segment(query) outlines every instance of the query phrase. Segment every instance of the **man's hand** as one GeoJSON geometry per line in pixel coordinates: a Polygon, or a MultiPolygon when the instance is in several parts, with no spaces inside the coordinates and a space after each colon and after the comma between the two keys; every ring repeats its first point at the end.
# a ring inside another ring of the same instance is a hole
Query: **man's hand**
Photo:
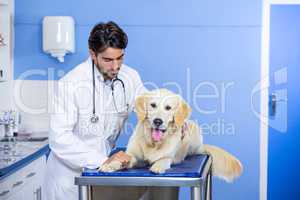
{"type": "Polygon", "coordinates": [[[102,165],[99,170],[101,171],[110,172],[122,169],[127,168],[130,162],[131,158],[131,156],[130,156],[124,152],[123,151],[119,151],[106,160],[102,165]]]}

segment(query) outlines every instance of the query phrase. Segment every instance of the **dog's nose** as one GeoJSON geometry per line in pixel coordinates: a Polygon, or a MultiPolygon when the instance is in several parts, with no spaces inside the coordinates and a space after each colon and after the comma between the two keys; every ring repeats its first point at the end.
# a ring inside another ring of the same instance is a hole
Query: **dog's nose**
{"type": "Polygon", "coordinates": [[[156,124],[154,125],[158,127],[163,123],[162,119],[158,118],[155,118],[153,121],[153,123],[156,124]]]}

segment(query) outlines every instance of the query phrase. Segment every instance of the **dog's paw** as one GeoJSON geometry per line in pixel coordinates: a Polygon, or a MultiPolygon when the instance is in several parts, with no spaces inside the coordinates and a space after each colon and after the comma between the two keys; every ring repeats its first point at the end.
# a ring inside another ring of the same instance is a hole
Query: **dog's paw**
{"type": "Polygon", "coordinates": [[[167,168],[165,167],[160,163],[155,163],[151,166],[150,170],[151,172],[161,174],[161,173],[165,173],[165,172],[167,168]]]}
{"type": "Polygon", "coordinates": [[[122,169],[122,163],[118,161],[114,160],[116,161],[113,161],[107,164],[103,164],[99,169],[99,171],[106,172],[112,172],[122,169]]]}

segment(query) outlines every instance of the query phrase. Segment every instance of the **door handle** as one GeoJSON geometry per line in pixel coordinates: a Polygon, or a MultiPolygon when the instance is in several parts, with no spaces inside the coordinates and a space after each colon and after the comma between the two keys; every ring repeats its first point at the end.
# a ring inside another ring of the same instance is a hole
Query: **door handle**
{"type": "Polygon", "coordinates": [[[19,181],[15,183],[14,182],[13,187],[16,187],[24,183],[22,182],[24,181],[19,181]]]}
{"type": "Polygon", "coordinates": [[[27,178],[29,178],[35,175],[37,173],[34,172],[29,173],[26,177],[27,178]]]}
{"type": "Polygon", "coordinates": [[[10,192],[9,190],[6,190],[0,193],[0,197],[4,196],[10,192]]]}
{"type": "Polygon", "coordinates": [[[270,113],[269,111],[270,115],[271,116],[275,116],[276,113],[277,101],[276,93],[272,93],[270,96],[270,104],[269,109],[270,107],[270,113]]]}
{"type": "Polygon", "coordinates": [[[40,186],[37,190],[36,188],[36,192],[35,190],[34,194],[36,198],[36,200],[42,200],[42,191],[40,186]]]}

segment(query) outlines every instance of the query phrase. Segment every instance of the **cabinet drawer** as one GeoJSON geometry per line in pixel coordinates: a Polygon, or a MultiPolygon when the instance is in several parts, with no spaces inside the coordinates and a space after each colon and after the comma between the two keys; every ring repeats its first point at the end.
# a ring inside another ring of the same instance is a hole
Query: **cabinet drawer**
{"type": "Polygon", "coordinates": [[[25,181],[23,178],[22,173],[22,169],[19,170],[1,181],[0,186],[0,200],[4,200],[8,198],[12,195],[17,191],[21,190],[24,185],[25,185],[25,181]]]}
{"type": "Polygon", "coordinates": [[[46,160],[45,156],[41,156],[43,157],[40,157],[36,160],[31,163],[25,167],[24,168],[22,171],[22,177],[25,179],[29,179],[41,176],[46,166],[46,160]]]}
{"type": "MultiPolygon", "coordinates": [[[[46,160],[45,156],[42,156],[17,171],[11,175],[0,181],[0,200],[4,200],[8,198],[12,195],[21,191],[24,186],[32,188],[31,192],[29,189],[29,192],[33,194],[34,192],[35,184],[41,184],[43,176],[43,174],[46,164],[46,160]]],[[[30,194],[24,194],[26,196],[30,194]]]]}
{"type": "Polygon", "coordinates": [[[0,200],[3,200],[8,198],[12,193],[10,186],[10,185],[7,181],[3,180],[0,182],[0,200]]]}

